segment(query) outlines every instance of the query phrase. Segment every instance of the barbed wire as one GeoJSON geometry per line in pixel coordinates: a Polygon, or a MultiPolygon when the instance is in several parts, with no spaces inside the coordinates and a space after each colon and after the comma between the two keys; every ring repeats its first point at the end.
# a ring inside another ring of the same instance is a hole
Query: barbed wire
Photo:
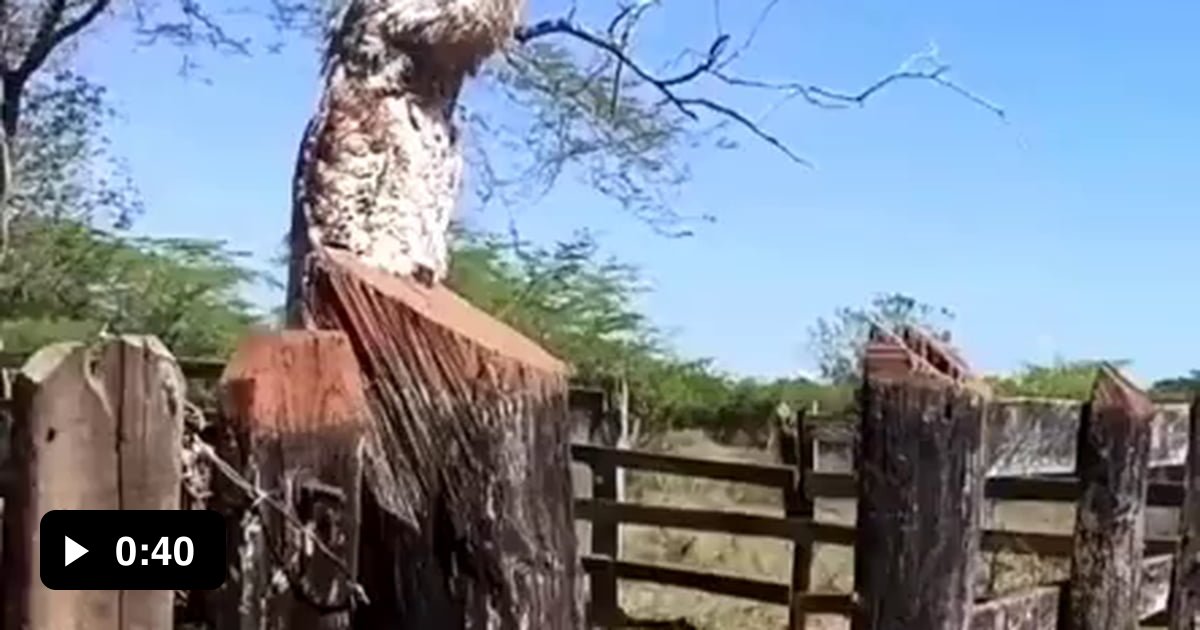
{"type": "Polygon", "coordinates": [[[340,604],[322,604],[304,588],[302,579],[297,579],[289,573],[282,554],[271,545],[264,529],[263,534],[264,545],[280,565],[277,570],[297,598],[325,613],[348,610],[359,604],[370,604],[369,599],[355,572],[347,566],[339,554],[317,535],[312,524],[304,522],[294,514],[292,509],[243,475],[231,464],[218,455],[213,446],[202,439],[199,433],[208,425],[203,412],[193,404],[187,403],[185,408],[184,465],[184,491],[202,505],[213,495],[210,489],[211,476],[205,474],[199,464],[203,461],[209,465],[234,487],[241,491],[250,502],[246,510],[264,519],[263,508],[269,508],[282,517],[283,523],[300,536],[302,549],[307,556],[317,551],[324,555],[343,577],[349,590],[346,601],[340,604]]]}

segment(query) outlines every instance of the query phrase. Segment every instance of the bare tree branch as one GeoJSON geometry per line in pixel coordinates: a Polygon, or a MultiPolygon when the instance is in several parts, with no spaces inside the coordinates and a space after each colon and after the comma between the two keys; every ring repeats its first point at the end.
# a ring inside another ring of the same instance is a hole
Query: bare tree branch
{"type": "Polygon", "coordinates": [[[826,109],[842,109],[853,105],[862,106],[872,97],[885,88],[895,83],[914,80],[931,82],[948,89],[990,111],[1002,119],[1006,119],[1007,114],[1004,109],[950,80],[945,75],[950,69],[949,65],[939,64],[928,70],[911,70],[901,69],[882,77],[858,92],[854,93],[837,92],[820,86],[793,82],[771,82],[737,77],[729,75],[721,71],[714,71],[709,73],[724,83],[735,86],[784,92],[790,96],[799,96],[811,105],[826,109]]]}
{"type": "Polygon", "coordinates": [[[721,60],[721,55],[729,39],[729,35],[719,35],[712,43],[705,58],[693,67],[679,74],[669,77],[655,77],[632,59],[622,47],[562,18],[544,21],[518,30],[514,37],[520,44],[551,34],[566,34],[602,49],[617,59],[619,64],[629,67],[632,72],[663,95],[664,99],[690,119],[697,120],[696,107],[709,110],[735,122],[780,151],[794,162],[804,165],[811,165],[791,150],[779,139],[763,130],[754,122],[733,108],[705,98],[685,98],[678,96],[672,88],[688,83],[707,73],[713,73],[721,60]]]}
{"type": "Polygon", "coordinates": [[[782,153],[795,163],[808,166],[809,162],[795,153],[781,140],[736,108],[712,99],[679,95],[677,89],[707,75],[729,86],[781,92],[787,99],[799,97],[814,106],[825,109],[839,109],[862,104],[890,85],[904,81],[926,81],[948,89],[1006,121],[1005,110],[946,77],[950,67],[937,61],[935,51],[915,57],[895,71],[882,77],[858,92],[844,92],[798,82],[771,82],[734,76],[725,69],[751,44],[768,15],[778,5],[778,0],[768,0],[745,41],[731,52],[726,52],[730,35],[718,34],[699,61],[686,70],[671,76],[658,76],[637,62],[627,51],[630,30],[649,3],[635,3],[623,7],[609,24],[606,35],[597,34],[574,22],[570,17],[547,19],[517,29],[513,37],[518,43],[525,44],[539,38],[554,35],[571,37],[601,50],[616,60],[617,66],[613,88],[613,100],[615,108],[621,68],[627,68],[647,85],[661,95],[665,101],[691,120],[699,120],[697,110],[704,109],[740,126],[782,153]],[[925,61],[926,68],[917,68],[917,61],[925,61]],[[626,29],[617,33],[622,24],[626,29]]]}
{"type": "Polygon", "coordinates": [[[796,154],[775,136],[765,131],[757,124],[733,108],[705,98],[688,98],[681,100],[685,105],[701,107],[719,114],[737,123],[756,136],[781,152],[795,163],[805,166],[811,167],[812,163],[796,154]]]}
{"type": "MultiPolygon", "coordinates": [[[[183,18],[177,21],[153,23],[139,6],[135,12],[138,34],[142,36],[144,44],[154,44],[164,39],[172,44],[183,47],[203,43],[218,51],[229,52],[241,55],[251,55],[249,38],[237,38],[228,33],[211,14],[206,11],[197,0],[177,0],[183,18]]],[[[280,11],[294,11],[294,7],[276,3],[275,8],[280,11]]]]}
{"type": "MultiPolygon", "coordinates": [[[[110,6],[110,0],[91,0],[81,12],[72,19],[67,16],[67,0],[48,0],[42,13],[28,49],[13,69],[9,68],[6,61],[0,71],[0,176],[0,266],[6,261],[10,249],[12,210],[10,206],[10,198],[12,194],[12,143],[18,129],[23,94],[30,77],[44,65],[52,52],[70,38],[76,35],[98,18],[110,6]]],[[[5,2],[1,16],[8,21],[8,6],[5,2]]],[[[10,37],[9,23],[4,25],[4,37],[10,37]]]]}
{"type": "Polygon", "coordinates": [[[556,18],[542,21],[527,27],[519,27],[514,35],[514,39],[519,43],[525,44],[540,37],[555,34],[566,34],[605,51],[617,59],[620,64],[627,66],[641,79],[657,89],[663,96],[689,118],[698,119],[697,115],[682,103],[670,89],[671,84],[653,76],[639,65],[615,43],[592,33],[581,26],[576,25],[564,18],[556,18]]]}
{"type": "MultiPolygon", "coordinates": [[[[773,10],[778,6],[779,0],[768,0],[768,2],[764,5],[757,18],[741,45],[731,52],[719,66],[722,68],[726,67],[734,62],[745,51],[751,46],[757,37],[761,28],[768,18],[773,10]]],[[[716,0],[719,5],[719,0],[716,0]]]]}
{"type": "Polygon", "coordinates": [[[27,80],[29,76],[44,64],[51,53],[64,42],[84,29],[103,13],[111,5],[111,0],[93,0],[79,15],[59,26],[65,16],[66,0],[50,0],[47,4],[29,50],[14,72],[21,81],[27,80]]]}
{"type": "Polygon", "coordinates": [[[44,60],[52,48],[53,34],[58,27],[66,7],[66,0],[49,0],[42,12],[29,49],[18,64],[17,75],[28,74],[39,65],[38,60],[44,60]]]}

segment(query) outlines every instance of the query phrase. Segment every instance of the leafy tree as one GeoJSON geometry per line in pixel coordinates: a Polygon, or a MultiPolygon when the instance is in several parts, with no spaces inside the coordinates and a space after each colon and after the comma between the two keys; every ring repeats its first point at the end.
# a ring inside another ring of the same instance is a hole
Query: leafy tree
{"type": "Polygon", "coordinates": [[[1151,386],[1151,391],[1155,393],[1172,394],[1191,394],[1200,392],[1200,370],[1190,370],[1187,375],[1158,380],[1151,386]]]}
{"type": "Polygon", "coordinates": [[[128,226],[141,210],[140,200],[122,162],[113,155],[109,140],[104,134],[104,125],[116,115],[107,101],[106,89],[71,71],[62,70],[34,81],[26,95],[18,132],[12,137],[13,175],[8,197],[10,222],[34,215],[49,218],[94,221],[120,227],[128,226]]]}
{"type": "Polygon", "coordinates": [[[663,2],[617,2],[603,29],[576,20],[574,12],[533,22],[516,30],[516,43],[499,61],[486,68],[476,92],[491,98],[469,101],[463,106],[476,143],[469,154],[480,202],[524,203],[549,190],[563,175],[572,175],[661,233],[676,236],[690,235],[692,223],[714,221],[712,215],[686,216],[672,208],[672,192],[691,177],[681,153],[686,148],[727,149],[739,147],[739,137],[761,142],[776,150],[781,158],[804,167],[810,163],[784,141],[727,100],[755,92],[775,101],[774,108],[796,103],[829,110],[863,105],[874,95],[897,81],[917,80],[948,88],[1002,118],[1005,111],[949,80],[946,66],[933,50],[911,57],[896,70],[855,91],[841,91],[799,81],[773,82],[739,75],[736,64],[771,17],[779,2],[769,0],[751,9],[758,17],[740,39],[720,26],[721,2],[714,3],[717,36],[675,56],[653,60],[635,54],[638,28],[663,2]]]}
{"type": "MultiPolygon", "coordinates": [[[[242,54],[276,46],[279,42],[253,42],[229,30],[207,2],[150,3],[139,0],[33,0],[0,14],[3,96],[0,150],[0,315],[0,337],[13,346],[33,346],[52,338],[81,335],[101,327],[159,333],[181,354],[218,353],[238,331],[256,319],[238,290],[259,277],[220,244],[181,240],[136,240],[97,228],[103,223],[125,227],[140,209],[134,191],[109,153],[100,129],[108,110],[101,87],[68,70],[78,39],[104,16],[130,15],[142,40],[242,54]]],[[[650,72],[650,63],[633,55],[636,26],[657,3],[616,4],[606,29],[589,27],[570,13],[521,26],[506,57],[485,69],[479,91],[501,99],[468,99],[459,107],[480,143],[470,152],[481,201],[510,200],[549,189],[564,173],[573,172],[663,233],[683,234],[686,220],[672,211],[668,191],[688,179],[678,150],[704,142],[713,147],[733,147],[730,132],[736,129],[776,148],[787,160],[805,162],[781,141],[733,107],[694,90],[706,82],[730,90],[764,91],[826,109],[858,105],[895,80],[921,80],[955,89],[998,114],[1003,112],[949,82],[945,67],[932,55],[921,56],[860,91],[844,93],[798,82],[776,84],[736,76],[733,67],[777,2],[767,1],[752,31],[738,42],[723,32],[673,72],[650,72]],[[506,103],[524,114],[515,125],[500,124],[510,114],[481,104],[506,103]]],[[[769,383],[739,382],[716,372],[708,361],[679,359],[633,304],[638,288],[636,271],[612,261],[597,261],[595,245],[586,239],[542,249],[491,241],[463,242],[452,280],[472,299],[571,360],[584,375],[623,372],[639,388],[634,407],[663,426],[699,417],[710,423],[777,403],[777,397],[820,397],[826,391],[802,380],[769,383]]],[[[318,34],[338,0],[301,0],[271,5],[260,13],[286,32],[318,34]]]]}
{"type": "Polygon", "coordinates": [[[854,383],[860,376],[861,357],[873,323],[893,328],[903,325],[918,325],[931,332],[948,339],[947,325],[955,316],[949,309],[928,304],[901,293],[879,294],[865,308],[847,307],[838,308],[830,318],[819,318],[809,331],[809,346],[816,358],[821,376],[836,384],[854,383]]]}
{"type": "Polygon", "coordinates": [[[589,233],[581,232],[575,239],[547,248],[495,236],[462,232],[454,250],[448,284],[478,306],[520,330],[552,351],[572,361],[581,377],[603,376],[621,368],[638,356],[653,355],[662,351],[662,344],[657,331],[635,307],[634,301],[643,288],[635,268],[611,259],[600,259],[597,243],[589,233]]]}
{"type": "MultiPolygon", "coordinates": [[[[952,81],[948,68],[933,51],[912,57],[893,72],[882,75],[859,90],[841,91],[796,80],[776,82],[738,75],[737,64],[780,3],[768,0],[751,9],[757,16],[745,33],[727,33],[720,22],[721,1],[711,5],[716,36],[659,59],[646,58],[639,45],[638,30],[665,2],[617,2],[590,8],[585,22],[573,8],[519,25],[504,56],[485,68],[476,87],[460,107],[474,143],[468,150],[479,202],[528,202],[530,196],[549,190],[565,173],[581,178],[601,194],[666,234],[687,234],[687,223],[698,218],[679,215],[671,206],[671,191],[690,176],[678,150],[701,145],[715,149],[736,147],[738,134],[769,144],[785,159],[801,165],[808,163],[779,138],[731,103],[741,92],[763,94],[775,101],[775,109],[795,102],[829,110],[857,107],[897,81],[921,81],[946,88],[1003,118],[1004,111],[952,81]]],[[[29,103],[28,89],[42,73],[61,71],[91,27],[108,19],[126,18],[142,44],[166,43],[184,50],[182,71],[195,72],[200,48],[238,56],[277,50],[294,34],[319,38],[347,0],[292,0],[247,7],[239,14],[255,16],[277,27],[277,36],[252,40],[240,28],[246,21],[228,19],[226,6],[205,0],[33,0],[9,8],[0,18],[0,77],[3,81],[3,130],[9,139],[19,135],[20,120],[29,103]]]]}
{"type": "MultiPolygon", "coordinates": [[[[103,133],[104,124],[114,113],[102,87],[67,69],[71,47],[62,48],[57,61],[32,43],[42,36],[19,21],[33,13],[22,13],[4,24],[7,33],[26,33],[23,49],[17,40],[6,40],[3,126],[8,184],[0,194],[0,337],[6,351],[26,352],[56,340],[86,338],[102,331],[158,334],[178,355],[220,355],[257,315],[242,296],[245,286],[262,278],[246,266],[241,253],[230,251],[220,243],[179,239],[135,239],[121,234],[141,210],[140,199],[103,133]]],[[[68,3],[62,16],[64,29],[87,16],[68,3]]]]}
{"type": "Polygon", "coordinates": [[[622,375],[629,383],[631,412],[649,432],[696,425],[717,431],[761,427],[781,401],[799,409],[819,400],[823,409],[838,410],[850,400],[849,388],[832,388],[801,379],[780,379],[769,382],[733,378],[714,369],[710,360],[681,358],[636,305],[636,297],[645,289],[637,269],[601,255],[596,241],[584,232],[575,239],[546,249],[500,237],[459,231],[447,284],[472,302],[523,332],[574,366],[580,379],[622,375]]]}
{"type": "MultiPolygon", "coordinates": [[[[745,33],[727,32],[720,17],[725,4],[719,0],[710,6],[717,35],[660,58],[648,58],[640,46],[638,30],[667,3],[617,0],[578,11],[573,2],[558,13],[543,14],[517,28],[505,53],[485,66],[458,109],[469,129],[468,157],[478,203],[525,203],[551,189],[563,175],[575,177],[663,234],[685,235],[692,220],[711,221],[711,216],[682,216],[671,207],[671,193],[691,176],[679,150],[700,145],[710,149],[736,148],[739,136],[767,143],[785,159],[802,166],[809,162],[730,101],[754,92],[775,101],[772,110],[796,103],[828,110],[855,108],[898,81],[918,81],[945,88],[1003,119],[1004,110],[953,81],[935,49],[910,57],[894,71],[881,76],[857,90],[842,91],[798,80],[770,81],[739,75],[737,65],[779,5],[778,0],[765,0],[746,9],[755,16],[745,33]]],[[[232,36],[206,2],[181,3],[177,15],[146,11],[138,14],[138,29],[150,39],[191,46],[201,42],[237,54],[249,54],[257,47],[248,38],[232,36]]],[[[273,3],[260,12],[284,33],[298,33],[318,39],[349,0],[298,0],[273,3]]],[[[276,49],[279,41],[256,42],[259,49],[276,49]]]]}
{"type": "Polygon", "coordinates": [[[242,295],[247,284],[261,280],[263,276],[244,265],[243,253],[230,251],[222,243],[187,239],[135,239],[100,230],[78,220],[28,217],[15,224],[12,262],[0,276],[0,335],[8,351],[29,352],[51,341],[88,338],[101,331],[156,334],[179,356],[223,356],[246,328],[258,321],[258,315],[242,295]]]}
{"type": "MultiPolygon", "coordinates": [[[[107,0],[67,1],[46,0],[9,6],[0,15],[0,76],[3,80],[0,133],[0,341],[8,351],[29,351],[55,340],[86,338],[101,331],[157,334],[180,355],[220,355],[258,316],[242,296],[247,283],[262,280],[261,275],[246,266],[243,253],[230,251],[222,243],[183,239],[136,239],[121,233],[141,211],[140,201],[122,163],[112,154],[103,126],[115,113],[107,101],[105,89],[70,69],[79,34],[111,8],[107,0]]],[[[141,12],[139,20],[156,14],[141,12]]]]}
{"type": "MultiPolygon", "coordinates": [[[[676,150],[705,140],[718,147],[732,146],[727,133],[732,126],[779,149],[787,158],[803,163],[783,142],[720,100],[690,92],[701,78],[730,90],[771,91],[783,101],[796,100],[827,109],[857,105],[896,80],[921,80],[955,89],[998,113],[1004,113],[949,82],[945,67],[932,56],[922,56],[861,91],[843,93],[799,82],[776,84],[735,76],[733,67],[777,2],[767,1],[751,31],[740,42],[722,32],[696,57],[681,56],[675,72],[657,73],[634,54],[637,26],[658,3],[616,4],[605,29],[576,21],[574,12],[521,25],[512,36],[515,44],[501,61],[485,68],[481,90],[525,113],[522,124],[498,124],[510,114],[476,106],[484,100],[469,100],[460,107],[474,132],[467,136],[485,140],[472,153],[481,200],[503,198],[511,191],[548,190],[562,173],[574,169],[597,189],[665,233],[680,234],[681,217],[671,211],[666,191],[687,179],[687,166],[678,160],[676,150]],[[517,170],[501,173],[489,156],[502,151],[517,170]]],[[[184,70],[193,69],[191,49],[199,47],[241,55],[277,48],[281,41],[253,41],[235,32],[216,6],[203,1],[153,3],[142,0],[33,0],[0,10],[0,279],[8,287],[18,278],[32,283],[28,265],[8,270],[11,232],[50,229],[47,219],[66,222],[53,228],[70,231],[102,222],[125,227],[141,211],[136,195],[101,133],[103,120],[111,114],[101,87],[69,69],[81,39],[106,17],[128,17],[142,43],[164,42],[188,50],[184,70]]],[[[319,34],[341,0],[300,0],[250,9],[278,26],[281,40],[287,33],[319,34]]],[[[165,253],[144,242],[120,241],[157,262],[165,253]]],[[[620,353],[649,341],[643,337],[608,349],[620,353]]],[[[51,310],[40,311],[44,322],[58,316],[51,310]]],[[[587,344],[576,335],[560,343],[587,344]]],[[[66,251],[60,257],[72,260],[79,252],[66,251]]],[[[620,323],[591,322],[604,328],[620,323]]]]}
{"type": "MultiPolygon", "coordinates": [[[[71,71],[61,70],[30,82],[22,96],[22,108],[13,133],[7,133],[8,149],[0,153],[9,156],[7,187],[0,190],[0,273],[5,272],[15,224],[27,218],[37,218],[93,222],[126,228],[141,210],[140,200],[122,162],[111,153],[108,139],[103,133],[103,126],[115,113],[107,102],[104,88],[71,71]]],[[[4,174],[4,164],[0,164],[0,175],[4,174]]]]}

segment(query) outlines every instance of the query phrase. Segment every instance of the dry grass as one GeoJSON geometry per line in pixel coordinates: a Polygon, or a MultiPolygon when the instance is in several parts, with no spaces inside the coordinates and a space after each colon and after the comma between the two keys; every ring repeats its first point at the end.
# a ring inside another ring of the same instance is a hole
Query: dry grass
{"type": "MultiPolygon", "coordinates": [[[[622,526],[622,557],[630,560],[669,565],[743,577],[788,583],[791,570],[791,544],[783,541],[642,526],[622,526]]],[[[786,627],[786,608],[647,583],[622,581],[619,598],[624,611],[639,619],[685,619],[705,630],[748,630],[786,627]]],[[[640,503],[783,515],[779,492],[747,485],[667,475],[631,472],[628,478],[628,500],[640,503]]],[[[1067,564],[1019,554],[1005,553],[985,555],[981,585],[987,593],[1003,593],[1066,576],[1067,564]]],[[[1070,533],[1074,521],[1073,505],[1035,502],[1008,502],[991,506],[984,517],[989,527],[1047,533],[1070,533]]],[[[673,433],[652,446],[654,450],[695,457],[772,463],[773,455],[761,450],[719,445],[696,431],[673,433]]],[[[852,589],[853,549],[831,545],[818,545],[815,551],[812,578],[813,591],[848,592],[852,589]]],[[[817,500],[817,520],[852,525],[855,515],[853,500],[817,500]]],[[[841,630],[850,626],[839,616],[812,617],[808,629],[841,630]]]]}
{"type": "MultiPolygon", "coordinates": [[[[788,582],[791,571],[791,543],[777,540],[641,526],[622,526],[622,557],[632,560],[671,565],[743,577],[788,582]]],[[[622,582],[621,607],[633,617],[661,619],[685,618],[699,628],[730,630],[786,627],[786,608],[642,582],[622,582]]],[[[630,472],[628,479],[628,500],[652,504],[736,511],[783,516],[779,491],[749,485],[649,473],[630,472]]],[[[654,446],[656,450],[697,457],[767,463],[775,460],[763,450],[718,445],[696,431],[674,433],[654,446]]],[[[851,588],[852,549],[821,544],[816,549],[813,571],[813,589],[841,593],[851,588]]],[[[822,501],[817,504],[818,519],[834,522],[854,522],[853,501],[822,501]]],[[[813,618],[809,628],[830,630],[849,627],[840,617],[813,618]]]]}

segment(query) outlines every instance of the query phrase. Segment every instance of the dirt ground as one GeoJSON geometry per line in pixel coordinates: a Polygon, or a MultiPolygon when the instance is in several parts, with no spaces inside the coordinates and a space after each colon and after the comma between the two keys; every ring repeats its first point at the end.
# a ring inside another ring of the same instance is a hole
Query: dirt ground
{"type": "MultiPolygon", "coordinates": [[[[791,544],[783,541],[651,527],[622,525],[622,559],[692,568],[736,576],[788,582],[791,570],[791,544]]],[[[637,619],[686,619],[702,629],[737,630],[786,628],[786,611],[784,607],[640,582],[622,581],[619,591],[622,608],[637,619]]],[[[627,480],[627,500],[651,504],[783,515],[779,492],[747,485],[631,471],[627,480]]],[[[1048,580],[1066,578],[1067,565],[1064,561],[1050,562],[1015,554],[992,554],[985,556],[980,586],[990,593],[1003,593],[1048,580]]],[[[996,528],[1049,533],[1069,533],[1073,527],[1073,505],[1035,502],[1008,502],[990,506],[984,518],[996,528]]],[[[767,463],[775,460],[767,451],[719,445],[696,431],[674,433],[653,446],[654,450],[690,456],[767,463]]],[[[816,546],[812,577],[813,591],[848,592],[852,587],[853,549],[831,545],[816,546]]],[[[851,525],[855,519],[853,500],[818,500],[816,508],[818,520],[851,525]]],[[[809,630],[844,630],[850,626],[841,616],[811,617],[809,630]]]]}

